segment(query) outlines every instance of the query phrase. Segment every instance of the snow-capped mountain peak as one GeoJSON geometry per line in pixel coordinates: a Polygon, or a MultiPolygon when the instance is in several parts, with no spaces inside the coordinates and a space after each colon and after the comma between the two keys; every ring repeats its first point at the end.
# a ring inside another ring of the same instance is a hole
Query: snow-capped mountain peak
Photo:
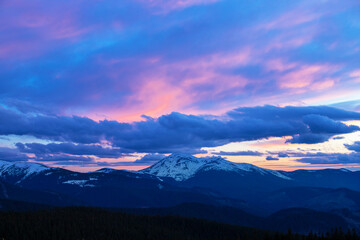
{"type": "Polygon", "coordinates": [[[189,178],[199,170],[204,164],[204,162],[198,158],[194,157],[190,155],[182,154],[173,154],[169,156],[156,163],[150,167],[140,171],[141,172],[158,176],[159,177],[169,177],[173,178],[178,181],[181,181],[189,178]]]}
{"type": "Polygon", "coordinates": [[[26,162],[12,162],[0,160],[0,176],[22,176],[22,179],[24,179],[31,175],[39,173],[50,169],[50,168],[44,165],[36,163],[26,162]]]}
{"type": "Polygon", "coordinates": [[[250,172],[256,172],[262,174],[271,174],[281,178],[290,179],[279,172],[260,168],[248,163],[236,163],[228,161],[218,156],[209,157],[197,158],[193,156],[185,154],[172,154],[158,162],[148,168],[141,170],[141,172],[154,175],[160,177],[169,177],[174,179],[177,181],[183,181],[188,179],[192,177],[197,173],[201,171],[209,171],[213,170],[218,171],[241,172],[241,171],[250,172]]]}

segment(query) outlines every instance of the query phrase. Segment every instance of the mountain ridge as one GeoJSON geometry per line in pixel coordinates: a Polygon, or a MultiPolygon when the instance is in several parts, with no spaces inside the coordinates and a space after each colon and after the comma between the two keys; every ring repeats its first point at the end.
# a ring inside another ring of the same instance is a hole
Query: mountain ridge
{"type": "MultiPolygon", "coordinates": [[[[164,208],[186,203],[192,203],[235,208],[257,216],[267,216],[283,209],[292,208],[308,208],[314,210],[321,209],[325,212],[332,213],[345,219],[352,224],[360,224],[360,172],[345,171],[341,169],[303,170],[298,170],[290,172],[265,169],[251,164],[230,162],[220,157],[197,158],[190,155],[178,154],[172,154],[147,169],[137,171],[119,170],[107,168],[85,173],[75,172],[60,168],[53,168],[30,162],[14,162],[0,161],[0,197],[6,200],[5,204],[12,206],[11,200],[35,203],[34,208],[49,204],[55,206],[86,206],[110,208],[164,208]]],[[[292,212],[285,212],[285,215],[279,215],[279,218],[293,218],[292,212]]],[[[305,214],[302,219],[308,218],[313,213],[301,211],[305,214]]],[[[19,205],[15,202],[14,207],[19,205]]]]}
{"type": "MultiPolygon", "coordinates": [[[[107,167],[88,172],[80,172],[70,171],[76,173],[110,173],[120,171],[136,173],[146,173],[152,175],[156,175],[160,177],[169,177],[176,178],[170,174],[168,175],[157,175],[157,170],[152,170],[153,166],[158,168],[163,163],[174,159],[183,163],[188,160],[196,163],[193,169],[189,168],[188,170],[192,171],[192,174],[188,174],[184,173],[183,179],[179,179],[185,180],[193,176],[198,171],[222,170],[227,171],[235,171],[240,170],[248,172],[258,172],[262,174],[271,174],[286,179],[291,180],[291,177],[286,175],[289,173],[300,172],[313,173],[326,170],[331,170],[347,172],[360,172],[360,171],[354,171],[344,168],[335,169],[331,168],[327,168],[315,170],[299,169],[293,171],[275,170],[268,169],[256,166],[256,165],[248,163],[238,163],[227,160],[219,156],[200,157],[200,159],[189,154],[177,153],[168,156],[148,167],[137,171],[132,171],[107,167]]],[[[50,167],[44,164],[33,162],[21,161],[23,162],[0,160],[0,175],[20,175],[24,173],[28,176],[49,170],[58,169],[65,169],[57,167],[50,167]]],[[[175,165],[171,167],[179,167],[175,165]]]]}

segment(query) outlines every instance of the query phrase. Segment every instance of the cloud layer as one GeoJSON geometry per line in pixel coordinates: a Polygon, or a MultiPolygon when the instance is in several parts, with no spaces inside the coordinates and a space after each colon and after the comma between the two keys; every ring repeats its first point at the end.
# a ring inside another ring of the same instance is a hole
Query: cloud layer
{"type": "MultiPolygon", "coordinates": [[[[360,129],[353,125],[346,125],[339,120],[360,120],[360,113],[322,106],[314,107],[286,107],[264,106],[251,108],[238,108],[220,116],[203,115],[188,115],[175,112],[158,118],[148,118],[140,122],[126,123],[105,120],[97,122],[88,118],[75,116],[71,117],[35,113],[31,114],[9,109],[0,108],[0,135],[32,136],[39,139],[57,142],[48,144],[38,143],[16,143],[19,154],[33,154],[38,161],[64,161],[73,159],[75,161],[91,162],[93,157],[102,158],[119,158],[136,153],[159,153],[164,154],[177,152],[196,153],[203,153],[202,147],[212,147],[221,146],[228,143],[264,139],[271,137],[279,137],[292,136],[291,143],[314,143],[327,141],[330,136],[358,131],[360,129]],[[103,146],[105,141],[108,146],[103,146]],[[321,136],[315,139],[314,136],[321,136]]],[[[262,156],[261,152],[247,151],[240,151],[236,152],[220,152],[215,154],[229,156],[233,155],[262,156]]],[[[275,160],[275,156],[271,158],[266,160],[275,160]]],[[[355,148],[356,144],[347,148],[355,148]]],[[[154,155],[147,155],[148,159],[154,155]]]]}

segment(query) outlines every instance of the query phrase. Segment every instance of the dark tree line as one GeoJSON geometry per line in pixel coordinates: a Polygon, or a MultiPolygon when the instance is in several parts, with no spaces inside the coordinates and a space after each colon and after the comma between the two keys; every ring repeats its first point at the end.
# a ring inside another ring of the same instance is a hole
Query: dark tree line
{"type": "Polygon", "coordinates": [[[65,240],[69,239],[90,240],[101,240],[105,239],[110,240],[116,239],[133,240],[143,239],[154,240],[199,240],[201,239],[212,240],[281,240],[360,240],[360,238],[355,231],[349,231],[345,232],[340,229],[336,229],[331,232],[322,234],[312,233],[306,235],[295,234],[290,231],[286,233],[273,232],[251,228],[218,223],[205,220],[172,216],[142,216],[123,213],[94,208],[71,207],[67,208],[61,208],[28,212],[0,212],[0,239],[9,240],[40,240],[44,239],[65,240]]]}

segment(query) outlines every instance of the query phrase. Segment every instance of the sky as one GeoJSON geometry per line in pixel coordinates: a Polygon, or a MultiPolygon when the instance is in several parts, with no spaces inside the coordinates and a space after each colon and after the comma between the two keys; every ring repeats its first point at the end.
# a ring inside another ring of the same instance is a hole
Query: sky
{"type": "Polygon", "coordinates": [[[187,153],[201,157],[215,155],[234,162],[247,162],[263,167],[282,170],[336,168],[360,169],[360,2],[356,0],[301,0],[297,1],[267,0],[80,0],[20,0],[0,1],[0,159],[10,161],[27,161],[79,171],[90,171],[106,167],[135,170],[144,168],[172,153],[187,153]]]}

